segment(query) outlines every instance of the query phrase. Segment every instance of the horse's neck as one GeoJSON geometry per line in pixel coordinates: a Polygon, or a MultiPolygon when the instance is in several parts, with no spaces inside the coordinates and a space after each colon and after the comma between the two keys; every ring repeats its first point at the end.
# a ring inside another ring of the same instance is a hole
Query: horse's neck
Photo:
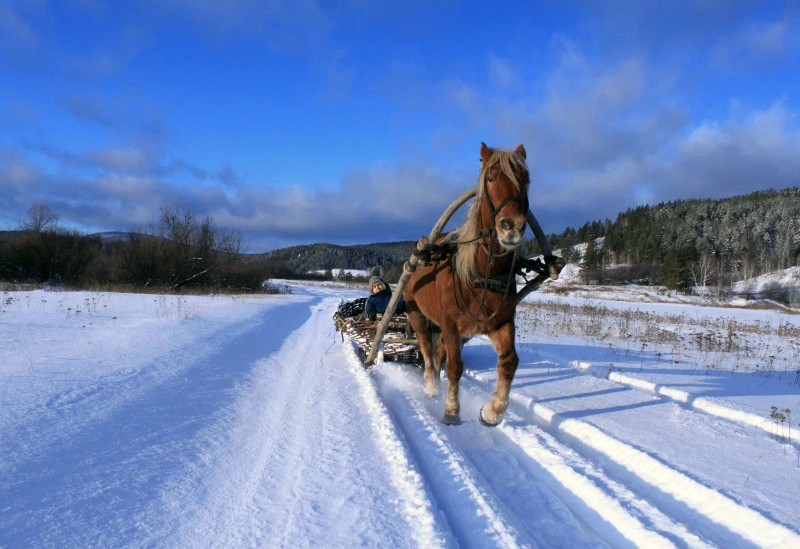
{"type": "Polygon", "coordinates": [[[505,251],[493,238],[489,245],[491,248],[491,267],[489,263],[490,254],[487,248],[483,246],[478,247],[476,262],[476,270],[477,274],[488,278],[505,274],[509,272],[511,268],[513,259],[513,253],[505,251]]]}

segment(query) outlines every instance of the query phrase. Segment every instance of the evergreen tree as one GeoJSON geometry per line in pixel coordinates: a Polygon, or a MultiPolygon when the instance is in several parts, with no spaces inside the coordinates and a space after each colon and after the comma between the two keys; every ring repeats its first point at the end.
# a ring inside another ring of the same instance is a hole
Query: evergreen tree
{"type": "Polygon", "coordinates": [[[595,283],[601,283],[603,278],[603,254],[594,241],[590,241],[587,246],[586,252],[580,265],[580,275],[583,282],[588,284],[595,283]]]}
{"type": "Polygon", "coordinates": [[[698,257],[697,250],[691,245],[686,245],[679,248],[671,250],[665,256],[664,261],[661,267],[660,278],[660,282],[670,289],[680,291],[684,293],[690,293],[694,283],[691,269],[698,257]]]}

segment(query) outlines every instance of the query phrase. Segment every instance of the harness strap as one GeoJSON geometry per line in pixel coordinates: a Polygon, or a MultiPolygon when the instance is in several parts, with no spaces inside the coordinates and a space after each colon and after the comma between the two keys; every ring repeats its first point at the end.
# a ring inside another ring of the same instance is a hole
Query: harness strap
{"type": "Polygon", "coordinates": [[[497,215],[508,203],[517,203],[523,212],[527,211],[529,206],[528,201],[527,193],[521,193],[520,197],[509,197],[502,201],[496,209],[491,201],[487,193],[485,196],[493,223],[497,215]]]}
{"type": "Polygon", "coordinates": [[[460,242],[456,240],[456,235],[452,233],[447,236],[442,242],[434,244],[427,244],[424,249],[420,250],[416,247],[412,250],[412,255],[416,256],[421,261],[423,265],[428,266],[433,263],[441,261],[453,256],[456,254],[460,245],[470,243],[484,238],[493,234],[494,227],[486,229],[482,229],[479,233],[478,237],[470,241],[460,242]]]}
{"type": "Polygon", "coordinates": [[[483,278],[472,281],[472,285],[477,288],[484,289],[496,292],[504,292],[509,284],[509,277],[511,273],[507,274],[499,275],[489,278],[483,278]]]}

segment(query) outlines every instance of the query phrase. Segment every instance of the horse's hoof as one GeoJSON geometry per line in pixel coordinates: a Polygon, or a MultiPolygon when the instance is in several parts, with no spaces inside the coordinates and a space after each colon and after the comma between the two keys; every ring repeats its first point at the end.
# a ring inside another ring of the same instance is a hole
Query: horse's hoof
{"type": "Polygon", "coordinates": [[[460,425],[462,422],[458,414],[451,414],[445,413],[443,420],[443,423],[447,425],[460,425]]]}
{"type": "Polygon", "coordinates": [[[479,420],[482,425],[488,427],[496,427],[501,422],[502,422],[503,417],[501,416],[497,422],[493,423],[488,422],[484,417],[483,412],[484,409],[483,406],[479,412],[479,420]]]}
{"type": "Polygon", "coordinates": [[[431,399],[437,398],[439,396],[440,392],[439,386],[435,384],[429,385],[425,384],[424,391],[425,396],[431,399]]]}

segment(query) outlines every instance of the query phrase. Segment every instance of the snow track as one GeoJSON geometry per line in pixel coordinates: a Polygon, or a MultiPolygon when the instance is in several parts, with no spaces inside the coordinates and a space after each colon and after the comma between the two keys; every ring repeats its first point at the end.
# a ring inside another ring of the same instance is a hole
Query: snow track
{"type": "Polygon", "coordinates": [[[170,509],[170,513],[185,518],[176,535],[169,538],[167,545],[200,547],[210,539],[220,541],[220,545],[253,543],[254,539],[267,546],[380,544],[389,539],[394,547],[439,547],[447,544],[446,531],[442,528],[422,485],[379,401],[371,397],[365,372],[343,369],[342,345],[334,345],[328,306],[314,306],[309,321],[287,339],[281,351],[258,365],[252,386],[243,393],[232,416],[206,435],[217,450],[206,457],[211,475],[199,470],[194,481],[183,481],[185,495],[176,498],[172,489],[166,494],[166,505],[191,502],[190,509],[170,509]],[[356,402],[359,393],[366,403],[366,411],[356,402]],[[400,516],[406,524],[397,523],[400,516]]]}
{"type": "MultiPolygon", "coordinates": [[[[759,513],[740,504],[716,490],[705,486],[689,476],[665,464],[642,451],[618,440],[592,425],[577,419],[565,418],[530,397],[512,391],[511,400],[517,410],[534,420],[544,424],[557,433],[567,435],[567,439],[587,454],[595,457],[617,470],[620,478],[634,478],[633,486],[639,485],[640,492],[670,508],[670,512],[685,522],[696,524],[712,539],[716,539],[720,546],[741,545],[744,541],[760,547],[800,547],[800,535],[790,529],[771,521],[759,513]]],[[[485,383],[491,379],[484,375],[467,371],[466,376],[485,383]]],[[[588,499],[582,496],[584,502],[588,499]]]]}
{"type": "Polygon", "coordinates": [[[469,547],[521,547],[534,545],[511,522],[511,518],[500,511],[497,499],[491,492],[487,484],[448,439],[444,426],[434,419],[418,400],[406,393],[397,390],[383,377],[379,377],[379,384],[389,407],[401,428],[424,474],[430,488],[461,545],[469,547]]]}

